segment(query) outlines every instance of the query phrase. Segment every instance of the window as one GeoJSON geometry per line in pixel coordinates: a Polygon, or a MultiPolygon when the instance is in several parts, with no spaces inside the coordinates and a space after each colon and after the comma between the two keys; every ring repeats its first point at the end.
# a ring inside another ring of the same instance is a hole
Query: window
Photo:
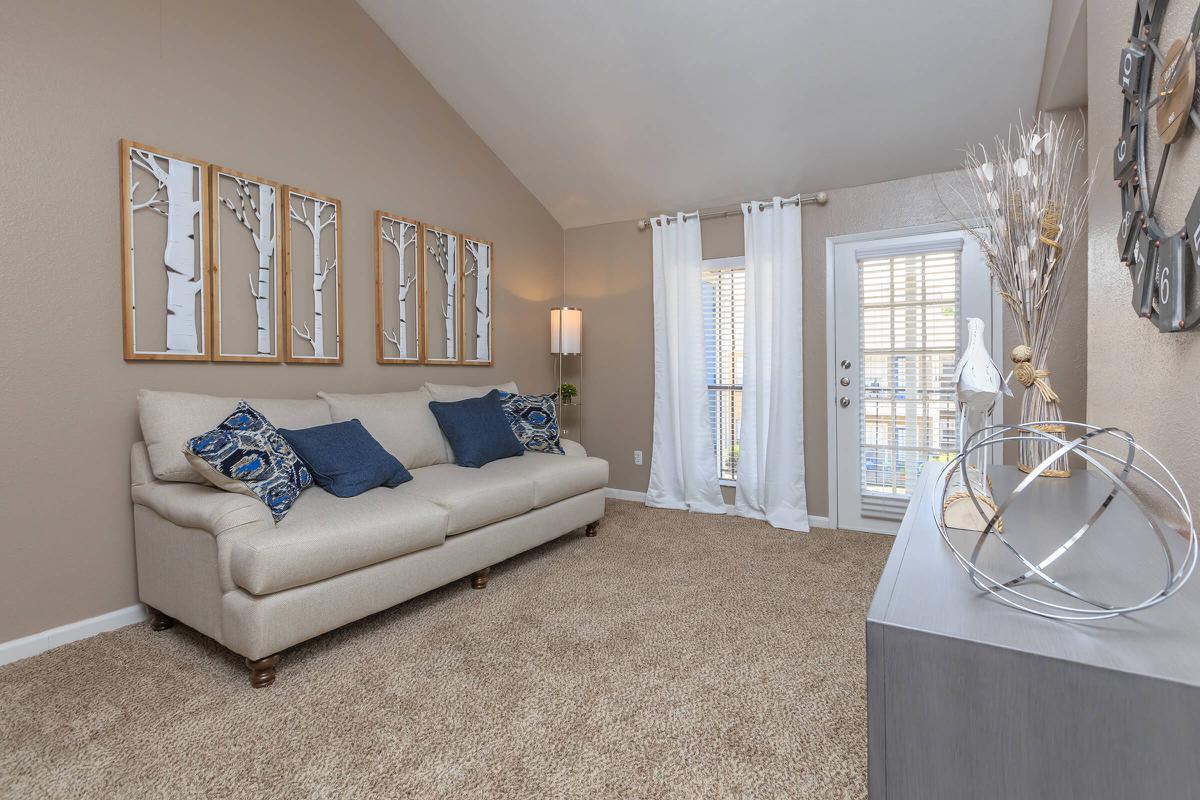
{"type": "Polygon", "coordinates": [[[954,378],[960,335],[960,250],[941,249],[933,251],[858,255],[862,360],[861,373],[862,400],[860,404],[861,482],[864,509],[873,502],[880,510],[910,496],[922,462],[948,460],[956,451],[957,427],[954,378]]]}
{"type": "Polygon", "coordinates": [[[708,388],[710,423],[715,446],[720,480],[730,483],[736,479],[739,448],[742,396],[745,269],[741,258],[707,260],[702,274],[703,324],[704,328],[706,377],[708,388]]]}

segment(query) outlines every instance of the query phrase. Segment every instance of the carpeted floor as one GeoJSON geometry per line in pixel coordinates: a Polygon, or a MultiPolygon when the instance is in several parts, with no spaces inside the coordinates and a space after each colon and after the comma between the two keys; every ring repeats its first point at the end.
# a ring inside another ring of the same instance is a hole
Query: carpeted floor
{"type": "Polygon", "coordinates": [[[495,567],[488,588],[478,592],[459,582],[285,652],[275,687],[252,691],[240,658],[183,626],[155,634],[143,623],[96,637],[0,668],[0,798],[349,797],[444,798],[858,798],[866,795],[864,615],[892,539],[830,530],[804,535],[777,531],[759,522],[651,509],[611,500],[598,538],[572,534],[495,567]]]}

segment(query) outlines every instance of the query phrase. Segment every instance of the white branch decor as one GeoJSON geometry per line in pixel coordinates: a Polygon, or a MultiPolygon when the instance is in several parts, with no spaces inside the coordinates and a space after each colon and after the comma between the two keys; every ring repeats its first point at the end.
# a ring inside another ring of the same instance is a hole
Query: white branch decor
{"type": "Polygon", "coordinates": [[[384,337],[396,347],[399,359],[412,359],[418,355],[409,351],[408,314],[408,302],[411,288],[417,281],[417,265],[415,257],[410,275],[406,261],[406,252],[409,245],[413,246],[416,254],[417,225],[406,221],[389,218],[382,218],[381,240],[393,247],[398,259],[398,326],[391,330],[384,330],[384,337]]]}
{"type": "MultiPolygon", "coordinates": [[[[1056,435],[1064,432],[1059,396],[1051,387],[1047,363],[1058,316],[1066,295],[1071,255],[1085,223],[1092,175],[1076,176],[1085,147],[1082,133],[1072,124],[1041,116],[1028,125],[1021,120],[1006,137],[997,137],[990,158],[982,144],[963,162],[970,188],[962,199],[970,217],[983,221],[989,230],[984,237],[974,233],[968,224],[963,225],[980,243],[992,275],[1023,341],[1012,350],[1013,374],[1025,388],[1022,404],[1022,422],[1056,435]]],[[[1019,467],[1031,472],[1056,451],[1047,439],[1028,438],[1019,445],[1019,467]]],[[[1070,474],[1065,454],[1039,474],[1061,478],[1070,474]]]]}
{"type": "Polygon", "coordinates": [[[475,344],[474,361],[491,362],[492,269],[491,248],[490,243],[464,238],[464,247],[470,258],[469,264],[464,264],[464,278],[470,276],[474,278],[475,288],[474,304],[475,308],[475,344]]]}
{"type": "Polygon", "coordinates": [[[443,276],[445,288],[444,298],[438,303],[444,323],[445,337],[445,355],[443,360],[452,361],[458,359],[457,346],[457,301],[458,279],[457,252],[457,236],[450,233],[429,229],[428,233],[432,238],[432,244],[427,241],[427,252],[443,276]]]}
{"type": "Polygon", "coordinates": [[[272,288],[277,236],[275,228],[276,206],[276,190],[274,186],[218,171],[218,177],[229,177],[232,182],[234,199],[220,194],[219,181],[214,187],[218,194],[218,200],[248,232],[257,252],[257,271],[248,275],[251,296],[255,302],[257,355],[270,356],[274,354],[272,331],[272,288]]]}
{"type": "MultiPolygon", "coordinates": [[[[131,219],[139,211],[151,211],[167,218],[167,243],[163,250],[163,265],[167,271],[167,354],[203,355],[203,329],[196,317],[197,295],[202,296],[200,310],[203,314],[204,268],[197,253],[203,253],[204,241],[197,243],[197,237],[203,234],[199,176],[203,169],[197,164],[131,146],[128,150],[131,173],[139,170],[155,182],[154,192],[140,202],[136,197],[141,181],[133,181],[128,198],[131,219]]],[[[137,310],[131,293],[131,317],[137,310]]],[[[132,267],[132,241],[127,243],[132,267]]]]}
{"type": "MultiPolygon", "coordinates": [[[[334,235],[338,236],[338,207],[335,202],[291,191],[288,203],[289,219],[300,223],[309,231],[312,244],[312,268],[313,322],[311,330],[306,322],[302,330],[293,323],[290,330],[300,339],[309,343],[314,358],[326,358],[325,327],[324,286],[331,274],[338,268],[337,257],[325,258],[322,254],[322,237],[326,227],[335,226],[334,235]]],[[[340,341],[337,349],[340,355],[340,341]]]]}

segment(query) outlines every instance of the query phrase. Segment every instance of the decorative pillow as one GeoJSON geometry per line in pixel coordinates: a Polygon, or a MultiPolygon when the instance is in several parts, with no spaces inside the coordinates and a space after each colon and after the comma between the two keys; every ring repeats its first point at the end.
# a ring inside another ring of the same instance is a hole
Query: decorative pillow
{"type": "Polygon", "coordinates": [[[413,479],[408,470],[379,444],[356,418],[348,421],[297,430],[283,429],[279,431],[310,471],[316,484],[337,497],[353,497],[380,486],[392,488],[413,479]]]}
{"type": "Polygon", "coordinates": [[[559,428],[556,417],[556,393],[536,395],[521,395],[501,392],[501,404],[508,418],[513,431],[526,450],[557,454],[565,453],[560,441],[559,428]]]}
{"type": "Polygon", "coordinates": [[[524,448],[514,433],[500,404],[500,390],[493,390],[483,397],[467,399],[455,402],[430,402],[429,406],[451,446],[455,462],[460,466],[477,468],[498,459],[523,455],[524,448]]]}
{"type": "Polygon", "coordinates": [[[183,453],[188,461],[201,475],[218,488],[258,498],[268,506],[276,522],[282,519],[297,499],[301,491],[312,484],[312,475],[276,428],[261,414],[243,400],[238,402],[236,410],[212,430],[188,440],[183,453]]]}

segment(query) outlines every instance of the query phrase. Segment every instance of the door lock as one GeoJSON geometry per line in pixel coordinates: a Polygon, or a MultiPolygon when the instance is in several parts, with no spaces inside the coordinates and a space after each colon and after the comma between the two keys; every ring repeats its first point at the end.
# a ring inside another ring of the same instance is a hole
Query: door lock
{"type": "Polygon", "coordinates": [[[847,408],[850,404],[850,399],[847,397],[842,397],[839,401],[839,405],[843,408],[847,408]]]}

